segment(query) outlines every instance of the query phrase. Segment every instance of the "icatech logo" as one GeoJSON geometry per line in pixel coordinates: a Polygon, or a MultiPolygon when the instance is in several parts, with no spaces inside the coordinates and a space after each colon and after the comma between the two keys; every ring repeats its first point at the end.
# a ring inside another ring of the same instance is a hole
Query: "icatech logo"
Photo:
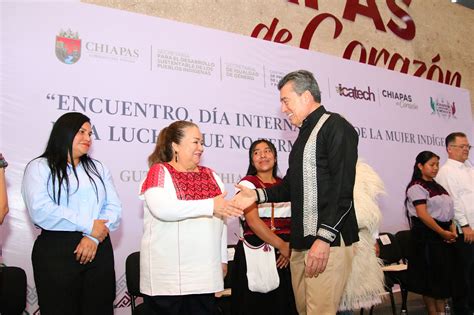
{"type": "Polygon", "coordinates": [[[371,91],[370,86],[365,91],[361,90],[354,86],[355,87],[343,87],[342,84],[338,84],[340,85],[336,86],[336,91],[339,95],[345,97],[349,97],[358,100],[362,99],[363,100],[375,102],[375,93],[371,91]]]}
{"type": "Polygon", "coordinates": [[[432,111],[432,115],[436,114],[441,117],[449,119],[450,118],[457,118],[455,117],[456,109],[455,102],[450,103],[449,101],[442,99],[441,99],[430,97],[430,104],[432,111]]]}
{"type": "Polygon", "coordinates": [[[79,38],[79,34],[68,29],[66,32],[62,30],[60,32],[56,37],[55,52],[58,59],[62,62],[66,64],[74,64],[80,59],[81,55],[81,39],[79,38]]]}

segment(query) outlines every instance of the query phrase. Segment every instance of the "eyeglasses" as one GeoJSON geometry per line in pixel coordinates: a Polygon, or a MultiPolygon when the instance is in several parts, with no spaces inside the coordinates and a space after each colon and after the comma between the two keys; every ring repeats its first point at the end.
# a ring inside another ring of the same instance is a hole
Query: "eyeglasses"
{"type": "Polygon", "coordinates": [[[472,148],[472,146],[470,145],[457,145],[451,144],[453,145],[449,145],[453,147],[458,147],[462,149],[466,149],[471,150],[472,148]]]}

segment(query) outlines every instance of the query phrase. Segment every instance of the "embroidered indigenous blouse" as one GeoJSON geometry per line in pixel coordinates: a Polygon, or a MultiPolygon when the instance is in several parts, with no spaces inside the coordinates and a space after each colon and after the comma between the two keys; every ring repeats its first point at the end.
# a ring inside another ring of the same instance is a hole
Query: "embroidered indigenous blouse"
{"type": "MultiPolygon", "coordinates": [[[[258,210],[259,216],[266,225],[271,229],[271,218],[272,208],[273,206],[274,216],[273,224],[275,228],[275,234],[290,234],[291,214],[291,204],[288,202],[282,202],[278,203],[263,203],[258,205],[258,210]]],[[[262,182],[257,176],[248,175],[241,179],[240,184],[251,189],[272,187],[274,185],[278,184],[282,181],[280,178],[276,178],[276,183],[272,184],[262,182]]],[[[243,231],[244,236],[249,235],[253,235],[254,233],[250,228],[245,220],[245,217],[242,217],[243,231]]]]}
{"type": "Polygon", "coordinates": [[[435,181],[426,181],[422,179],[411,181],[407,190],[407,208],[410,216],[418,217],[416,211],[416,205],[425,204],[427,205],[427,210],[431,217],[442,222],[449,222],[454,216],[453,200],[452,199],[444,188],[435,181]]]}
{"type": "Polygon", "coordinates": [[[198,172],[179,172],[167,163],[160,163],[152,166],[149,171],[147,177],[140,187],[140,197],[144,202],[144,232],[141,243],[140,260],[140,291],[149,296],[166,295],[180,295],[212,293],[223,290],[223,277],[221,264],[227,262],[227,230],[223,219],[213,216],[214,203],[212,198],[222,193],[224,189],[224,185],[218,176],[208,168],[199,167],[198,172]]]}

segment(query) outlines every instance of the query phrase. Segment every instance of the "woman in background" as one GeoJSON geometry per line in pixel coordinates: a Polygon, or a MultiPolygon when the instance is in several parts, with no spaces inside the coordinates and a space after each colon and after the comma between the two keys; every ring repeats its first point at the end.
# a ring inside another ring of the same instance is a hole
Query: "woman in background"
{"type": "Polygon", "coordinates": [[[9,210],[8,203],[6,184],[5,175],[5,170],[8,165],[7,161],[6,161],[1,153],[0,154],[0,226],[3,222],[5,217],[9,210]]]}
{"type": "Polygon", "coordinates": [[[455,242],[457,235],[452,221],[454,214],[453,201],[445,189],[434,180],[439,170],[439,156],[429,151],[423,151],[417,155],[411,180],[406,189],[406,206],[414,243],[414,257],[408,262],[408,277],[410,281],[409,290],[422,294],[429,314],[443,313],[446,300],[451,294],[451,274],[453,249],[451,244],[455,242]]]}
{"type": "MultiPolygon", "coordinates": [[[[234,259],[234,267],[232,281],[232,314],[240,315],[249,314],[297,314],[291,282],[291,277],[289,265],[290,249],[289,245],[290,231],[290,220],[291,214],[290,203],[266,203],[258,205],[254,204],[244,211],[244,217],[241,221],[243,230],[243,239],[252,246],[259,246],[266,242],[276,248],[276,263],[280,280],[279,287],[267,293],[252,292],[249,288],[247,274],[247,264],[242,239],[237,243],[234,259]]],[[[277,153],[274,145],[269,140],[261,139],[253,142],[249,150],[249,163],[247,175],[238,183],[252,189],[259,188],[266,188],[278,184],[281,180],[277,175],[277,153]]]]}
{"type": "Polygon", "coordinates": [[[61,116],[54,124],[44,153],[27,165],[22,184],[22,195],[33,223],[42,230],[35,242],[32,254],[33,272],[42,315],[58,314],[99,315],[113,314],[113,304],[115,296],[115,276],[113,251],[109,233],[118,228],[121,216],[121,205],[109,171],[100,161],[91,158],[88,154],[92,141],[92,130],[89,118],[81,113],[71,112],[61,116]]]}
{"type": "Polygon", "coordinates": [[[227,269],[227,231],[224,218],[231,215],[240,216],[242,211],[226,209],[227,203],[224,199],[224,186],[220,178],[211,169],[199,165],[204,148],[202,135],[196,124],[186,121],[177,121],[160,131],[155,148],[148,160],[150,168],[140,190],[140,197],[144,202],[144,231],[141,243],[140,258],[140,290],[145,296],[145,301],[154,314],[184,315],[191,314],[213,315],[215,311],[215,293],[223,290],[223,278],[227,269]]]}

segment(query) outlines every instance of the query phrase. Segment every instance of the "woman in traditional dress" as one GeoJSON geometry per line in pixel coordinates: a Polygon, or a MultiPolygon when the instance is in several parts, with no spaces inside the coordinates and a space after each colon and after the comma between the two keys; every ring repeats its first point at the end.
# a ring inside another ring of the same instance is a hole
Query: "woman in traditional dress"
{"type": "Polygon", "coordinates": [[[408,268],[409,290],[423,295],[429,315],[444,312],[446,299],[451,296],[451,275],[453,251],[453,244],[457,236],[453,222],[454,212],[453,201],[445,189],[434,180],[439,170],[439,156],[429,151],[423,151],[417,155],[411,180],[406,189],[406,207],[412,233],[412,238],[415,247],[414,256],[408,261],[408,268]]]}
{"type": "Polygon", "coordinates": [[[238,216],[243,212],[236,210],[228,210],[222,181],[212,169],[199,165],[204,148],[202,135],[197,125],[188,121],[176,121],[160,131],[154,151],[148,158],[150,169],[140,189],[140,197],[144,202],[144,232],[141,243],[140,260],[140,290],[145,296],[145,301],[154,314],[173,314],[177,315],[194,314],[215,314],[215,293],[223,290],[223,280],[227,266],[227,231],[224,218],[231,215],[238,216]]]}
{"type": "MultiPolygon", "coordinates": [[[[290,220],[291,214],[290,203],[274,203],[254,204],[245,210],[241,222],[243,230],[243,238],[237,243],[234,259],[234,267],[232,281],[232,314],[240,315],[249,314],[286,314],[297,314],[291,282],[291,277],[289,265],[290,249],[289,245],[290,231],[290,220]],[[247,276],[247,266],[248,262],[245,257],[244,246],[260,246],[264,243],[272,245],[276,250],[275,263],[278,269],[279,287],[267,293],[253,292],[249,289],[249,280],[247,276]]],[[[261,139],[252,143],[249,152],[249,163],[247,175],[238,183],[252,189],[259,188],[266,188],[278,184],[281,180],[277,175],[277,153],[274,145],[269,140],[261,139]]]]}

